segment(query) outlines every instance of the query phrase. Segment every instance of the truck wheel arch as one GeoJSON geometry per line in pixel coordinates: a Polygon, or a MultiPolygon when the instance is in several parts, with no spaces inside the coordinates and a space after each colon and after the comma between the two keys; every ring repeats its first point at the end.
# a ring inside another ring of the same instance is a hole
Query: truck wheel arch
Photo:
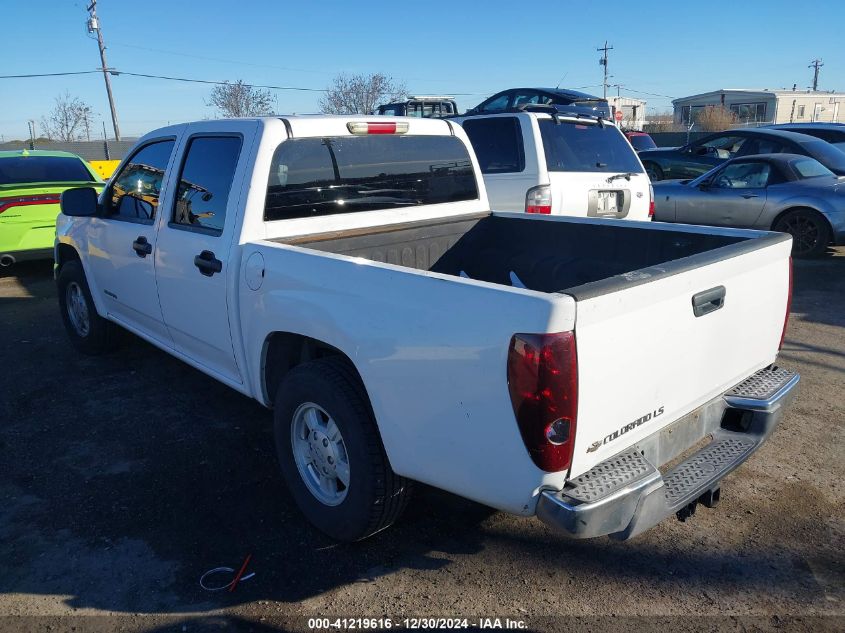
{"type": "Polygon", "coordinates": [[[64,243],[59,243],[56,250],[56,275],[60,271],[63,265],[70,261],[81,261],[81,257],[74,247],[64,243]]]}
{"type": "Polygon", "coordinates": [[[329,357],[341,357],[347,361],[363,388],[368,400],[370,400],[368,391],[361,375],[351,358],[341,350],[330,344],[305,335],[289,332],[277,332],[269,333],[264,341],[261,359],[261,387],[264,400],[272,409],[278,385],[288,371],[299,365],[312,360],[329,357]]]}

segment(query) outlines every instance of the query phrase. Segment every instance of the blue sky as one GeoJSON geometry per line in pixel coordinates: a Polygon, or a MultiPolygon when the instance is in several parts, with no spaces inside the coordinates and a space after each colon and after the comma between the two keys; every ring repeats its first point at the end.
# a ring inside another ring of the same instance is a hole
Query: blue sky
{"type": "MultiPolygon", "coordinates": [[[[100,0],[98,6],[110,67],[129,72],[322,89],[337,72],[382,72],[405,82],[411,93],[472,93],[456,97],[461,108],[471,107],[490,94],[509,87],[560,85],[600,94],[602,77],[596,50],[606,39],[615,48],[610,54],[610,83],[622,83],[621,94],[647,99],[649,109],[669,110],[670,99],[720,88],[809,86],[813,73],[806,65],[817,56],[824,60],[819,88],[845,90],[845,53],[842,48],[845,2],[819,1],[806,4],[776,0],[749,3],[608,2],[597,4],[586,2],[439,2],[424,10],[425,3],[239,1],[205,0],[201,2],[100,0]]],[[[99,66],[96,42],[85,32],[86,2],[79,0],[0,0],[4,29],[0,44],[0,75],[91,70],[99,66]]],[[[133,137],[170,122],[212,117],[215,111],[205,104],[212,86],[124,76],[112,79],[122,134],[133,137]]],[[[0,80],[0,135],[7,140],[27,137],[27,119],[38,120],[50,110],[56,96],[67,91],[92,105],[99,119],[110,121],[102,74],[66,77],[0,80]]],[[[278,112],[316,112],[320,92],[274,91],[278,112]]]]}

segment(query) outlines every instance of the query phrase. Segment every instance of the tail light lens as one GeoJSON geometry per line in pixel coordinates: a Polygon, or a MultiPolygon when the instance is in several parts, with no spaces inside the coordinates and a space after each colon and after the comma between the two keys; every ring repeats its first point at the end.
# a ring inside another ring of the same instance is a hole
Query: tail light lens
{"type": "Polygon", "coordinates": [[[789,261],[789,266],[788,297],[786,307],[786,311],[784,319],[784,324],[779,346],[779,349],[782,349],[788,324],[791,308],[791,304],[793,289],[793,266],[792,259],[790,256],[789,261]]]}
{"type": "Polygon", "coordinates": [[[577,418],[577,363],[576,344],[574,332],[549,334],[515,334],[511,340],[508,357],[507,368],[509,392],[517,423],[524,443],[534,463],[541,469],[548,472],[555,472],[569,469],[572,460],[577,418]]]}
{"type": "Polygon", "coordinates": [[[58,204],[60,201],[60,194],[40,194],[36,195],[0,198],[0,213],[4,212],[10,208],[20,206],[25,206],[45,204],[58,204]]]}
{"type": "Polygon", "coordinates": [[[653,186],[649,183],[649,204],[648,217],[653,219],[655,211],[655,196],[653,186]]]}
{"type": "Polygon", "coordinates": [[[527,193],[526,198],[525,213],[551,214],[551,206],[552,204],[550,187],[546,185],[531,187],[527,193]]]}

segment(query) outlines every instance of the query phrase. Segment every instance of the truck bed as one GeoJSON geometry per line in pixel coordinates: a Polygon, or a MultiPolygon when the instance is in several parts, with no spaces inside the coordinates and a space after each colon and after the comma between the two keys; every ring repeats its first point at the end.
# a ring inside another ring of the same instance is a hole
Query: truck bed
{"type": "MultiPolygon", "coordinates": [[[[675,225],[621,223],[568,218],[564,221],[538,222],[538,215],[486,213],[303,236],[278,238],[273,241],[413,268],[549,293],[563,293],[582,299],[680,272],[764,246],[758,234],[737,235],[735,231],[700,233],[675,225]]],[[[761,239],[780,241],[782,236],[773,234],[761,239]]]]}
{"type": "MultiPolygon", "coordinates": [[[[486,213],[288,238],[276,240],[309,249],[393,264],[409,268],[544,293],[554,303],[565,297],[575,302],[574,318],[578,360],[578,426],[570,476],[575,476],[674,422],[775,360],[783,328],[788,292],[789,235],[719,228],[501,213],[486,213]]],[[[454,304],[444,297],[441,307],[454,304]]]]}

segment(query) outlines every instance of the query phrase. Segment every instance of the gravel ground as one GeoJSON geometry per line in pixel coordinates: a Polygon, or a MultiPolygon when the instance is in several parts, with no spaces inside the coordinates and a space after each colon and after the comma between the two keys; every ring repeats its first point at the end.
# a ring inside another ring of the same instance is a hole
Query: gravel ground
{"type": "Polygon", "coordinates": [[[269,411],[129,335],[118,353],[98,358],[80,357],[68,344],[59,321],[50,264],[22,265],[0,273],[0,360],[4,371],[0,394],[0,617],[1,630],[220,630],[225,626],[257,631],[307,627],[307,617],[510,617],[534,629],[597,630],[845,630],[845,529],[843,436],[845,363],[845,248],[820,260],[796,263],[793,310],[781,363],[802,372],[802,392],[773,438],[724,483],[720,507],[699,512],[687,523],[668,520],[634,541],[568,541],[534,520],[516,518],[423,486],[398,525],[361,544],[336,545],[309,527],[297,511],[276,467],[269,411]],[[255,576],[231,592],[208,593],[197,584],[204,571],[221,565],[237,568],[248,553],[255,576]]]}

